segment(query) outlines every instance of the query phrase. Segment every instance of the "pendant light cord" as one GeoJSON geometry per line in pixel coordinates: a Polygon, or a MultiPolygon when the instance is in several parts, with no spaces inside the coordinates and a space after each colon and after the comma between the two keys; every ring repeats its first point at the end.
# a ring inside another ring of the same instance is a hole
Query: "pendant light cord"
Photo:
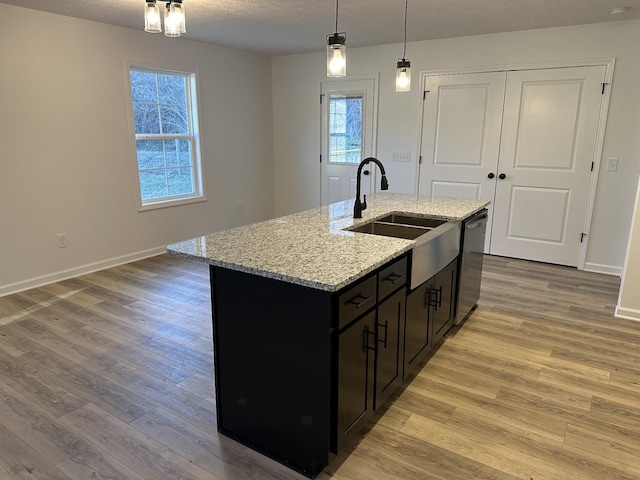
{"type": "Polygon", "coordinates": [[[335,30],[336,34],[338,31],[338,22],[339,0],[336,0],[336,15],[335,30]]]}
{"type": "Polygon", "coordinates": [[[404,39],[403,54],[402,58],[405,59],[406,55],[407,32],[407,18],[408,4],[408,0],[405,0],[405,4],[404,25],[404,39]]]}

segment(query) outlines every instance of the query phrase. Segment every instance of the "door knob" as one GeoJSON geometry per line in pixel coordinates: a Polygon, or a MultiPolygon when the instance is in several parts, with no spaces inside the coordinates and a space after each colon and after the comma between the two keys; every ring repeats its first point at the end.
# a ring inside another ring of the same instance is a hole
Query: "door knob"
{"type": "Polygon", "coordinates": [[[370,171],[369,173],[369,170],[364,170],[363,173],[365,175],[369,175],[370,171]]]}
{"type": "Polygon", "coordinates": [[[488,174],[488,178],[491,179],[493,179],[495,176],[493,172],[492,172],[488,174]]]}
{"type": "Polygon", "coordinates": [[[502,173],[500,173],[498,178],[501,180],[504,180],[506,178],[506,174],[502,173]]]}

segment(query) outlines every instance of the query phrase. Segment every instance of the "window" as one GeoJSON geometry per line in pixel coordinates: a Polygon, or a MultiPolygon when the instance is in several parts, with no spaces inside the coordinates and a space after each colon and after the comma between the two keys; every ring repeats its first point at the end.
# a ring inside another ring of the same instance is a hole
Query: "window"
{"type": "Polygon", "coordinates": [[[329,97],[329,163],[353,163],[358,164],[362,159],[363,143],[363,106],[364,94],[348,94],[350,95],[331,93],[329,97]]]}
{"type": "Polygon", "coordinates": [[[202,168],[200,163],[195,94],[195,73],[190,73],[134,67],[130,67],[129,72],[131,91],[131,102],[137,161],[136,166],[138,177],[141,209],[172,205],[204,199],[202,176],[202,168]]]}

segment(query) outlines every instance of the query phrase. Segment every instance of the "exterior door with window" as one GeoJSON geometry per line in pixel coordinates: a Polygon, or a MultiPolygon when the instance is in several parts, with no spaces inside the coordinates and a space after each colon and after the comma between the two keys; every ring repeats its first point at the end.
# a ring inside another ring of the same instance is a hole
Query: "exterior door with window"
{"type": "MultiPolygon", "coordinates": [[[[359,163],[364,159],[374,154],[376,109],[376,80],[372,78],[359,80],[335,80],[322,82],[321,87],[322,116],[321,121],[321,204],[325,205],[356,197],[356,174],[359,163]]],[[[372,164],[371,168],[364,167],[360,193],[369,194],[375,175],[372,164]]]]}

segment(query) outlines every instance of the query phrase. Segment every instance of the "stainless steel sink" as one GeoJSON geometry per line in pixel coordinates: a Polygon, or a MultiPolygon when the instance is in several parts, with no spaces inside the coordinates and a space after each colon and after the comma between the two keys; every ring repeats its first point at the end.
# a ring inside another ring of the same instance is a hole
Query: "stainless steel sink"
{"type": "Polygon", "coordinates": [[[456,258],[460,251],[460,223],[428,218],[397,214],[392,214],[369,222],[358,227],[348,229],[349,231],[407,239],[416,241],[411,254],[411,273],[410,288],[414,289],[430,278],[456,258]]]}
{"type": "Polygon", "coordinates": [[[438,227],[446,222],[445,220],[411,216],[400,214],[391,214],[376,220],[378,222],[408,225],[430,229],[438,227]]]}
{"type": "Polygon", "coordinates": [[[414,240],[430,230],[428,229],[402,224],[387,223],[379,221],[373,221],[352,229],[350,231],[400,238],[414,240]]]}

